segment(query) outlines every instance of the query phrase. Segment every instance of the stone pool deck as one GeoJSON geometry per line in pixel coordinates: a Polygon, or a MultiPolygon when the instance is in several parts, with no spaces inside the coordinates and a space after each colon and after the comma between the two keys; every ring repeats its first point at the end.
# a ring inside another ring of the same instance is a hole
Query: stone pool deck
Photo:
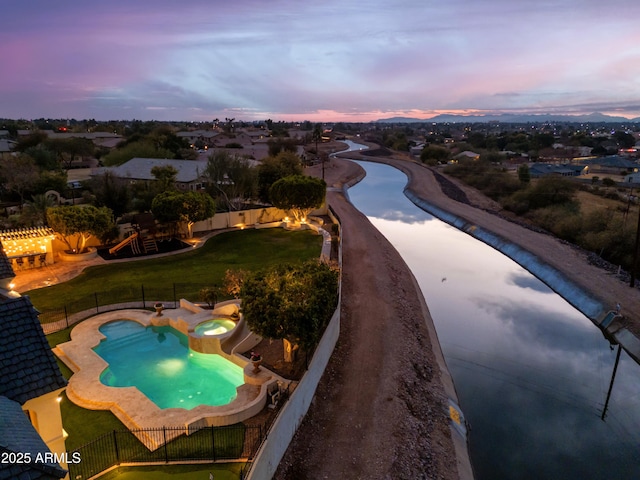
{"type": "MultiPolygon", "coordinates": [[[[241,319],[234,331],[228,332],[234,346],[225,345],[224,337],[219,341],[224,345],[220,352],[215,352],[244,369],[244,384],[237,388],[237,397],[225,406],[211,406],[201,405],[190,410],[179,408],[161,409],[135,387],[110,387],[101,383],[100,375],[108,365],[93,349],[105,337],[99,330],[100,325],[117,320],[133,320],[145,326],[163,326],[168,325],[189,336],[190,346],[201,341],[192,333],[196,325],[219,315],[224,315],[237,310],[237,306],[227,306],[213,311],[200,309],[186,302],[181,302],[181,308],[163,310],[161,316],[145,310],[130,309],[99,314],[77,325],[71,332],[71,341],[59,345],[53,351],[74,373],[70,379],[66,391],[68,398],[81,407],[96,410],[110,410],[127,428],[136,431],[136,435],[151,451],[159,447],[165,442],[140,430],[167,427],[180,427],[185,429],[166,430],[166,441],[170,440],[185,432],[189,433],[206,426],[220,426],[238,423],[259,413],[265,406],[270,393],[287,384],[287,380],[262,367],[258,373],[253,373],[253,364],[241,354],[251,349],[261,338],[252,334],[231,336],[237,328],[240,334],[244,333],[241,319]]],[[[215,350],[215,347],[205,346],[205,350],[215,350]]],[[[201,351],[197,344],[195,350],[201,351]]]]}

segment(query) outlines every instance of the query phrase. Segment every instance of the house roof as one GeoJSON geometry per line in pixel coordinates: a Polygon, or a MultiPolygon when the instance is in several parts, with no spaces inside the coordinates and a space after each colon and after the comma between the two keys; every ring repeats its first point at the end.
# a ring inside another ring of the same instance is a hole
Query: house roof
{"type": "Polygon", "coordinates": [[[637,168],[640,166],[638,163],[621,156],[617,155],[614,155],[585,160],[582,163],[590,165],[597,165],[610,167],[615,168],[637,168]]]}
{"type": "Polygon", "coordinates": [[[205,138],[212,138],[220,134],[216,131],[210,130],[196,130],[194,131],[185,131],[177,132],[176,135],[181,138],[200,138],[198,137],[205,138]]]}
{"type": "Polygon", "coordinates": [[[0,375],[0,395],[7,397],[22,404],[29,400],[54,391],[66,386],[66,381],[61,374],[50,347],[47,341],[38,318],[38,313],[27,296],[12,298],[0,303],[0,375]]]}
{"type": "Polygon", "coordinates": [[[0,139],[0,153],[5,152],[11,152],[14,148],[17,143],[17,142],[7,139],[0,139]]]}
{"type": "Polygon", "coordinates": [[[460,153],[455,156],[457,158],[476,158],[480,156],[481,155],[475,152],[466,150],[460,153]]]}
{"type": "Polygon", "coordinates": [[[186,183],[198,180],[204,173],[208,164],[208,160],[185,160],[144,158],[136,157],[123,164],[116,167],[109,167],[101,170],[110,170],[116,177],[123,178],[141,180],[155,180],[155,178],[151,173],[151,169],[156,166],[173,166],[178,172],[175,181],[186,183]]]}
{"type": "Polygon", "coordinates": [[[6,255],[2,247],[2,243],[0,241],[0,280],[7,279],[12,279],[15,277],[15,273],[12,268],[11,262],[6,255]]]}
{"type": "Polygon", "coordinates": [[[22,455],[29,454],[31,461],[23,463],[0,462],[0,479],[40,480],[59,479],[66,475],[66,471],[59,464],[48,461],[35,461],[40,456],[51,452],[40,436],[31,424],[28,418],[24,413],[19,403],[0,395],[0,453],[14,453],[22,455]]]}
{"type": "Polygon", "coordinates": [[[585,165],[577,165],[565,164],[561,165],[553,164],[548,164],[534,163],[529,166],[530,171],[531,175],[536,175],[541,176],[551,174],[566,174],[570,175],[576,173],[580,173],[585,169],[585,165]]]}

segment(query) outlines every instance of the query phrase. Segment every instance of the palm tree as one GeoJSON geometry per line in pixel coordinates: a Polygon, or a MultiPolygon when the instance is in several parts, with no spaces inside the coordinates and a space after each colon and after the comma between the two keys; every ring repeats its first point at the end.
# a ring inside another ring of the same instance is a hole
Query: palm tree
{"type": "Polygon", "coordinates": [[[42,225],[46,225],[46,213],[48,208],[55,206],[55,202],[53,198],[44,194],[32,195],[32,201],[27,201],[23,213],[23,220],[27,223],[33,226],[42,225]]]}
{"type": "MultiPolygon", "coordinates": [[[[314,128],[313,132],[312,133],[312,138],[315,143],[315,147],[316,161],[318,160],[319,154],[318,148],[318,144],[322,139],[322,134],[323,132],[321,123],[317,123],[314,128]]],[[[322,162],[322,178],[324,181],[324,159],[322,162]]]]}

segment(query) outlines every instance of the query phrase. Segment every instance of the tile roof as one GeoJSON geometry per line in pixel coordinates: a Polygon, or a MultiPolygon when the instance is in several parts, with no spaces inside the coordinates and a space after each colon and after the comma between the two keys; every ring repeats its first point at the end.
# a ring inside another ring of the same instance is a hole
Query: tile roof
{"type": "Polygon", "coordinates": [[[29,455],[31,461],[27,463],[10,463],[0,462],[0,480],[46,480],[63,478],[67,473],[59,464],[49,461],[37,461],[46,459],[43,455],[51,452],[40,436],[33,427],[28,418],[22,410],[20,404],[0,395],[0,454],[13,453],[18,454],[25,458],[25,454],[29,455]]]}
{"type": "Polygon", "coordinates": [[[101,171],[110,170],[116,177],[141,180],[155,180],[155,178],[151,173],[151,169],[155,166],[173,166],[177,171],[176,181],[186,183],[195,181],[205,174],[208,164],[208,160],[190,160],[160,159],[144,158],[136,157],[123,164],[115,167],[105,167],[101,171]]]}
{"type": "Polygon", "coordinates": [[[2,243],[0,241],[0,279],[12,279],[15,277],[15,273],[12,268],[11,262],[6,255],[2,247],[2,243]]]}
{"type": "Polygon", "coordinates": [[[29,400],[66,386],[66,382],[59,369],[43,331],[36,311],[28,297],[19,297],[10,299],[0,303],[0,379],[0,395],[7,397],[22,404],[29,400]]]}

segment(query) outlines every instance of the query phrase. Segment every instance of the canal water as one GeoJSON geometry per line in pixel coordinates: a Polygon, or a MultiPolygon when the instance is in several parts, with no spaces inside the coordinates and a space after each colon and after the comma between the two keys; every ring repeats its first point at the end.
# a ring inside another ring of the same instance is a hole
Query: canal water
{"type": "Polygon", "coordinates": [[[444,223],[415,206],[402,193],[408,179],[403,173],[386,165],[357,161],[367,171],[365,179],[347,191],[350,199],[397,249],[418,280],[434,321],[447,363],[454,380],[461,407],[469,424],[470,455],[477,480],[522,479],[640,479],[640,367],[623,350],[604,420],[602,419],[618,347],[612,347],[592,322],[524,269],[496,250],[444,223]]]}

